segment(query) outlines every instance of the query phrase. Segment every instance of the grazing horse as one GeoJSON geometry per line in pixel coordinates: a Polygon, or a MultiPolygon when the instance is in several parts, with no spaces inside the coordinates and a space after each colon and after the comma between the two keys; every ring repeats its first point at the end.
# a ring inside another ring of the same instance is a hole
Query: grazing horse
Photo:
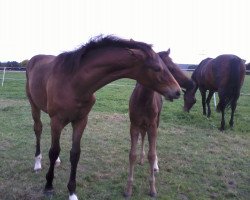
{"type": "Polygon", "coordinates": [[[40,118],[41,110],[45,112],[50,116],[51,134],[51,146],[49,152],[50,165],[46,177],[45,194],[51,194],[53,190],[54,166],[60,152],[60,137],[62,129],[68,124],[71,123],[73,129],[72,142],[72,147],[70,153],[71,170],[69,181],[67,186],[69,191],[69,200],[78,200],[75,192],[76,188],[76,172],[80,154],[80,143],[82,135],[87,123],[88,114],[95,102],[94,92],[112,81],[122,78],[130,78],[136,80],[142,84],[157,91],[170,100],[177,99],[180,95],[180,87],[158,55],[152,50],[151,45],[141,42],[125,40],[112,36],[103,37],[99,36],[90,40],[89,42],[78,49],[73,51],[63,53],[57,56],[47,55],[38,55],[31,58],[28,64],[26,74],[27,78],[26,91],[32,110],[32,115],[34,122],[34,129],[36,137],[36,150],[35,157],[41,157],[40,144],[40,139],[42,131],[42,123],[40,118]]]}
{"type": "MultiPolygon", "coordinates": [[[[128,180],[124,195],[128,197],[132,195],[133,176],[135,162],[137,157],[136,152],[136,147],[138,140],[139,134],[141,134],[141,143],[140,164],[143,164],[144,160],[145,153],[144,148],[144,140],[146,133],[148,134],[149,148],[148,154],[148,158],[150,165],[150,196],[156,196],[155,179],[154,172],[159,170],[157,162],[156,145],[157,129],[159,125],[160,115],[163,103],[161,94],[149,88],[137,83],[130,98],[129,108],[130,124],[131,147],[129,157],[130,164],[128,180]]],[[[188,91],[193,88],[193,84],[192,80],[185,75],[178,66],[174,64],[169,56],[170,50],[158,53],[164,63],[182,88],[184,88],[188,91]]]]}
{"type": "Polygon", "coordinates": [[[234,113],[236,108],[236,104],[240,94],[240,90],[243,84],[245,75],[245,62],[240,58],[234,55],[220,55],[214,59],[210,58],[204,59],[198,66],[193,73],[191,78],[195,83],[195,88],[192,90],[186,93],[186,96],[184,106],[185,110],[189,111],[196,101],[195,98],[195,94],[198,88],[199,88],[202,98],[203,114],[210,118],[211,112],[210,105],[210,101],[214,92],[218,92],[219,100],[217,107],[217,111],[222,113],[221,126],[219,129],[222,131],[225,129],[225,107],[231,107],[231,118],[229,123],[232,128],[234,124],[234,113]],[[206,93],[207,89],[209,92],[207,99],[206,97],[206,93]],[[208,108],[206,112],[206,110],[206,104],[208,108]]]}

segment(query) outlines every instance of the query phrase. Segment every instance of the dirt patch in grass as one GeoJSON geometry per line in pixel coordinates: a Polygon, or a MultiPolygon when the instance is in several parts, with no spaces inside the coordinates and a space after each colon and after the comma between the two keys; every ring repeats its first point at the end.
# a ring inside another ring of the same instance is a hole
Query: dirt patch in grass
{"type": "Polygon", "coordinates": [[[24,105],[26,105],[29,103],[25,100],[18,100],[4,99],[0,99],[0,109],[5,109],[9,107],[24,105]]]}
{"type": "Polygon", "coordinates": [[[92,113],[89,118],[91,121],[91,119],[94,120],[94,119],[99,120],[104,120],[108,122],[123,122],[127,120],[128,118],[129,117],[125,114],[121,114],[117,113],[109,114],[102,113],[96,114],[96,113],[94,114],[92,113]]]}

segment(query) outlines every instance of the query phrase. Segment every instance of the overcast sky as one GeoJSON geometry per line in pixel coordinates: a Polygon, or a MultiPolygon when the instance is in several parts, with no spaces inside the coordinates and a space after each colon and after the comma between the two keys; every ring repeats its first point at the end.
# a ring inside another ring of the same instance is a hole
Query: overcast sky
{"type": "Polygon", "coordinates": [[[111,34],[124,38],[137,40],[153,44],[154,51],[162,51],[171,48],[171,57],[177,63],[198,63],[206,57],[214,57],[220,54],[227,53],[235,54],[250,62],[250,0],[0,0],[0,61],[21,61],[25,59],[29,59],[36,54],[52,54],[56,55],[62,52],[74,49],[87,42],[90,38],[100,34],[106,35],[111,34]]]}

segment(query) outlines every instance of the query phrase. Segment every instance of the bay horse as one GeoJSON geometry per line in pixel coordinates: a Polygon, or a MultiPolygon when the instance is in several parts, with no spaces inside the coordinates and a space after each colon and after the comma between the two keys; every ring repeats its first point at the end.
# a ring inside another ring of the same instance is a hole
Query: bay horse
{"type": "Polygon", "coordinates": [[[82,135],[87,123],[88,115],[95,102],[95,97],[94,92],[112,81],[122,78],[130,78],[136,80],[142,84],[159,92],[167,99],[172,100],[180,97],[180,87],[158,55],[153,50],[151,45],[142,42],[125,40],[114,36],[100,36],[91,39],[89,42],[76,50],[62,53],[57,56],[47,55],[38,55],[31,58],[28,64],[26,72],[27,81],[26,86],[26,91],[31,107],[32,115],[34,122],[34,130],[36,138],[36,147],[35,158],[41,162],[40,139],[42,132],[42,123],[40,117],[42,110],[50,116],[51,134],[51,146],[49,152],[50,165],[46,177],[45,194],[53,194],[53,189],[54,167],[60,152],[60,137],[62,129],[68,124],[71,123],[73,129],[72,140],[72,147],[70,151],[71,172],[68,184],[69,196],[69,200],[77,200],[76,189],[76,176],[77,166],[80,155],[80,143],[82,135]]]}
{"type": "Polygon", "coordinates": [[[239,97],[241,88],[243,84],[245,75],[245,63],[242,59],[235,55],[228,54],[224,54],[217,57],[213,59],[211,58],[207,58],[201,61],[197,68],[194,71],[191,77],[195,84],[194,89],[186,93],[184,101],[184,107],[186,111],[189,111],[196,102],[195,95],[198,88],[199,88],[202,97],[203,115],[207,115],[209,118],[211,114],[210,101],[214,93],[214,92],[218,92],[219,100],[217,107],[217,111],[222,113],[220,130],[222,131],[225,130],[225,107],[231,107],[231,118],[229,123],[232,128],[234,124],[234,114],[236,107],[237,101],[239,97]],[[206,99],[206,93],[207,89],[209,92],[206,99]],[[207,110],[205,109],[207,104],[207,110]]]}
{"type": "MultiPolygon", "coordinates": [[[[136,151],[136,147],[138,140],[140,134],[141,136],[141,143],[140,164],[143,164],[144,160],[145,153],[144,148],[144,139],[147,132],[149,145],[148,158],[150,165],[150,196],[154,197],[157,194],[155,186],[155,180],[154,171],[158,172],[159,171],[157,154],[156,149],[157,129],[159,125],[160,115],[162,108],[163,103],[161,94],[137,82],[135,87],[130,98],[129,107],[130,126],[131,146],[129,157],[130,165],[127,185],[124,194],[126,197],[130,197],[132,194],[134,168],[137,156],[136,151]]],[[[188,91],[193,88],[193,81],[185,75],[179,67],[175,64],[174,64],[169,56],[170,52],[170,48],[168,51],[159,52],[158,54],[169,70],[180,86],[188,91]]]]}

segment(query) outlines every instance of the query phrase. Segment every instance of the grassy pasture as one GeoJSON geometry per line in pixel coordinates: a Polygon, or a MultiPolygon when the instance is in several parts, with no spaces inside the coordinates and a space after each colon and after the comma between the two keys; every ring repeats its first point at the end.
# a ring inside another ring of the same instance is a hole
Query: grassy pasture
{"type": "MultiPolygon", "coordinates": [[[[156,177],[156,181],[158,193],[158,199],[170,200],[227,199],[248,200],[250,195],[250,96],[242,95],[239,100],[235,115],[235,126],[232,130],[228,128],[229,114],[226,115],[227,130],[222,133],[218,131],[221,115],[212,110],[211,118],[207,119],[202,114],[200,93],[196,93],[197,103],[189,114],[182,111],[183,102],[182,98],[173,102],[165,102],[161,117],[158,140],[158,152],[160,172],[156,177]]],[[[82,152],[78,166],[77,179],[77,192],[79,199],[123,199],[122,194],[126,183],[128,167],[128,155],[130,146],[128,108],[128,101],[135,82],[127,79],[122,79],[104,87],[96,93],[97,101],[89,116],[89,121],[81,142],[82,152]]],[[[43,127],[42,144],[43,161],[42,165],[43,169],[40,173],[35,174],[33,170],[35,145],[35,137],[33,133],[33,124],[29,105],[25,95],[25,75],[21,73],[7,73],[5,78],[14,78],[19,80],[6,80],[3,87],[0,87],[0,199],[7,200],[24,200],[49,199],[43,196],[43,190],[45,183],[45,175],[49,166],[48,152],[50,144],[50,134],[49,119],[46,114],[42,114],[43,127]]],[[[67,185],[70,170],[69,159],[69,153],[71,146],[71,126],[66,126],[61,137],[61,166],[55,170],[55,177],[54,182],[55,194],[51,199],[59,200],[68,198],[67,185]]],[[[148,195],[149,189],[148,181],[149,169],[148,163],[146,161],[144,166],[136,166],[135,173],[134,193],[131,199],[151,199],[148,195]]],[[[250,94],[250,76],[247,76],[242,90],[243,94],[250,94]]]]}

